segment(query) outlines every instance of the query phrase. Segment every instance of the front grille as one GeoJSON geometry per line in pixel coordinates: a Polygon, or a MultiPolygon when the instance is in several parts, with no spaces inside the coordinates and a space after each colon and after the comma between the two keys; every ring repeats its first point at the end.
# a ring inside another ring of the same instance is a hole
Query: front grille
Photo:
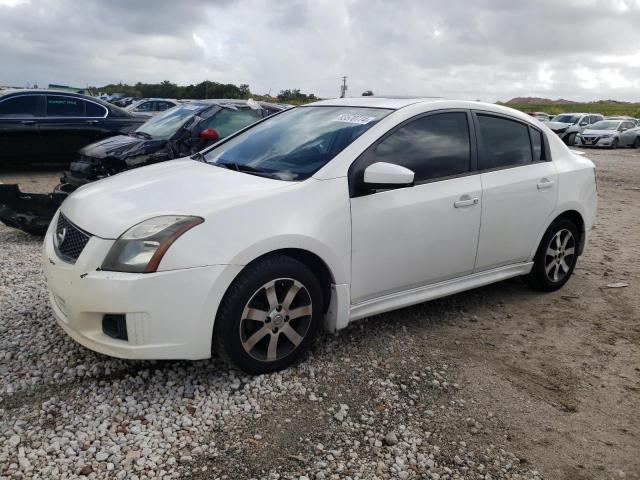
{"type": "Polygon", "coordinates": [[[75,263],[75,262],[85,247],[92,235],[80,229],[67,220],[62,213],[60,213],[56,227],[54,242],[56,253],[65,261],[69,263],[75,263]]]}

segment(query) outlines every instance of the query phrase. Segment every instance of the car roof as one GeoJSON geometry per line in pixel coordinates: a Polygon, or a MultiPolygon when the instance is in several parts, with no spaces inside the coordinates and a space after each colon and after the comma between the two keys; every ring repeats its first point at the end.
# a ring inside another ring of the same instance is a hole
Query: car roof
{"type": "Polygon", "coordinates": [[[412,104],[434,102],[443,99],[434,97],[412,97],[408,98],[398,97],[382,97],[369,96],[365,97],[354,97],[329,99],[311,103],[305,106],[335,106],[358,107],[380,108],[393,109],[399,109],[412,104]]]}

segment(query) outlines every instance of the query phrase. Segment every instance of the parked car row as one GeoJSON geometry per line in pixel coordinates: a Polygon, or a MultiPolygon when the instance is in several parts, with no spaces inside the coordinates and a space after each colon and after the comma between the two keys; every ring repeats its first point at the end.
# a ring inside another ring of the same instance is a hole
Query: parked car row
{"type": "Polygon", "coordinates": [[[640,147],[640,120],[627,116],[615,116],[605,117],[601,114],[589,113],[563,113],[553,117],[543,112],[531,112],[529,115],[543,122],[569,146],[593,146],[613,148],[628,146],[634,148],[640,147]]]}
{"type": "MultiPolygon", "coordinates": [[[[81,185],[133,168],[191,155],[263,118],[284,109],[289,106],[242,100],[203,100],[179,103],[153,117],[140,117],[97,99],[80,95],[45,91],[28,90],[24,91],[4,92],[0,97],[0,165],[22,166],[29,165],[62,165],[68,167],[61,178],[61,184],[50,194],[37,194],[20,191],[17,185],[0,185],[0,221],[30,233],[43,234],[58,207],[67,195],[81,185]]],[[[150,99],[152,105],[166,100],[150,99]]]]}

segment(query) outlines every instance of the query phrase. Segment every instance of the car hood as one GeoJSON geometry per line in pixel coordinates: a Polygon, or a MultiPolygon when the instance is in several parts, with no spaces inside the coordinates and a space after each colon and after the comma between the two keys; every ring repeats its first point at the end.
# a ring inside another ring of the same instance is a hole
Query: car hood
{"type": "Polygon", "coordinates": [[[115,158],[122,159],[135,155],[154,153],[166,144],[166,140],[150,140],[135,136],[127,135],[118,135],[116,136],[107,138],[83,147],[79,152],[81,155],[93,158],[102,159],[111,157],[115,158]]]}
{"type": "Polygon", "coordinates": [[[586,135],[604,135],[613,134],[617,133],[617,130],[603,130],[585,129],[582,134],[583,136],[586,135]]]}
{"type": "Polygon", "coordinates": [[[555,130],[566,128],[572,125],[571,123],[557,122],[550,121],[545,124],[550,128],[550,129],[555,130]]]}
{"type": "Polygon", "coordinates": [[[206,217],[217,211],[242,203],[260,199],[276,190],[292,186],[296,182],[287,182],[234,171],[186,158],[156,164],[124,172],[83,186],[70,195],[64,202],[61,208],[66,217],[85,231],[102,238],[115,239],[132,226],[152,217],[163,215],[192,215],[206,217]]]}

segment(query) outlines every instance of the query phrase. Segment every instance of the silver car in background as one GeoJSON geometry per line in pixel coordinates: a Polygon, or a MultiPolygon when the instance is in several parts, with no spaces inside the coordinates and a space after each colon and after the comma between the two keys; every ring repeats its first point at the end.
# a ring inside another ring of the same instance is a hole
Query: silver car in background
{"type": "Polygon", "coordinates": [[[633,148],[640,148],[640,129],[633,120],[602,120],[587,128],[580,134],[576,134],[575,145],[582,146],[607,147],[613,149],[618,147],[629,146],[633,148]]]}
{"type": "Polygon", "coordinates": [[[173,108],[181,103],[177,99],[156,98],[146,98],[135,102],[124,109],[136,116],[142,117],[142,116],[150,118],[170,108],[173,108]]]}
{"type": "Polygon", "coordinates": [[[582,132],[586,128],[604,119],[603,115],[590,113],[566,113],[557,115],[550,120],[547,124],[548,127],[561,138],[566,145],[570,146],[574,145],[577,134],[582,132]]]}

